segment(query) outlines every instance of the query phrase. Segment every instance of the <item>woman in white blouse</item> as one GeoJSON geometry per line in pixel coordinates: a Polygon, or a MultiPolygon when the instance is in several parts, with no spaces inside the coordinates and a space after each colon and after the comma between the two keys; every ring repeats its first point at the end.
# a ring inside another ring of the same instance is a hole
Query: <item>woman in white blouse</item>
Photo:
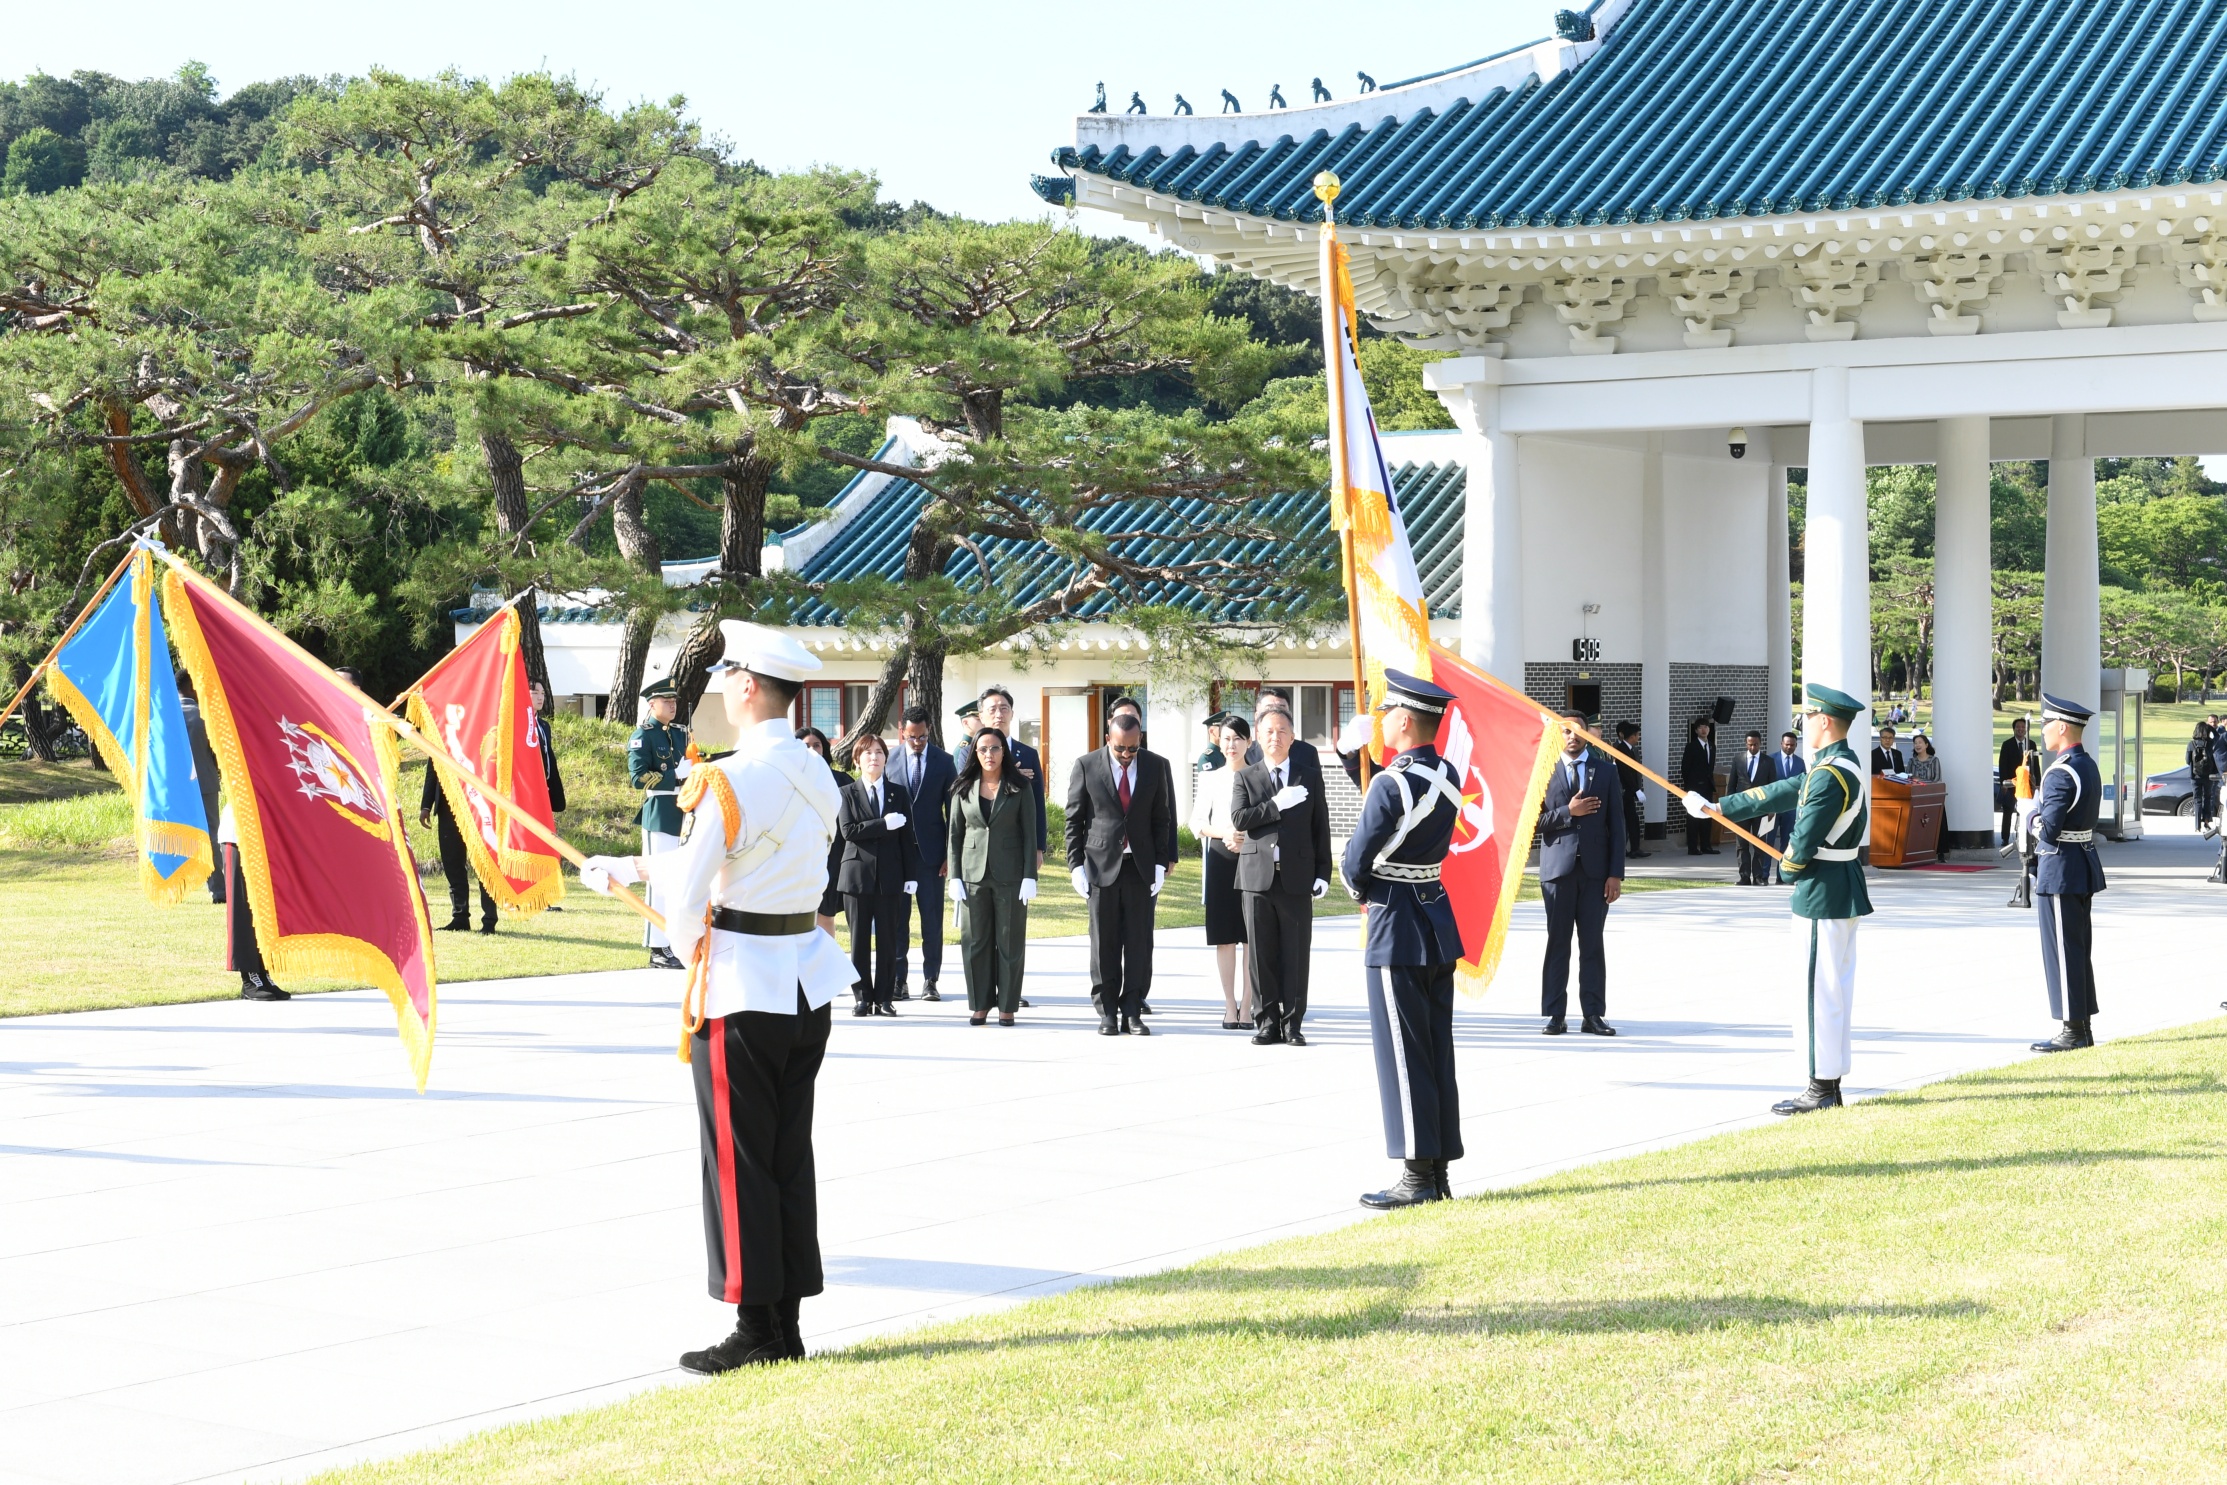
{"type": "Polygon", "coordinates": [[[1189,825],[1201,842],[1203,862],[1202,892],[1208,943],[1215,947],[1225,1003],[1224,1030],[1250,1030],[1254,1026],[1249,981],[1240,974],[1239,956],[1245,942],[1241,897],[1236,885],[1237,849],[1245,838],[1232,822],[1230,810],[1234,778],[1244,766],[1252,731],[1243,718],[1231,717],[1223,724],[1217,739],[1224,760],[1221,766],[1198,775],[1189,825]],[[1246,984],[1245,1003],[1241,1008],[1238,985],[1246,984]]]}

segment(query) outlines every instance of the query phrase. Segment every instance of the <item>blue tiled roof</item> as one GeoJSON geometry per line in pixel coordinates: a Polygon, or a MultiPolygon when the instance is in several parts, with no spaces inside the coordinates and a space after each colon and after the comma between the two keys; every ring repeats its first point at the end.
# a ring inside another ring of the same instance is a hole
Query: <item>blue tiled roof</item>
{"type": "MultiPolygon", "coordinates": [[[[1460,464],[1408,464],[1394,477],[1433,616],[1459,615],[1465,472],[1460,464]]],[[[873,576],[900,577],[907,543],[927,493],[907,480],[888,485],[804,564],[797,575],[816,585],[873,576]]],[[[1199,537],[1223,518],[1213,507],[1199,505],[1154,508],[1108,507],[1088,523],[1096,529],[1148,530],[1165,534],[1128,544],[1129,556],[1157,564],[1175,564],[1224,555],[1259,561],[1267,544],[1199,537]]],[[[1141,592],[1119,586],[1094,596],[1078,609],[1077,617],[1105,619],[1138,604],[1179,604],[1230,622],[1272,620],[1292,604],[1296,594],[1268,592],[1248,601],[1213,599],[1193,588],[1155,584],[1141,592]]],[[[1023,606],[1056,589],[1072,572],[1072,562],[1045,545],[991,538],[978,543],[996,578],[1023,606]]],[[[1252,513],[1265,522],[1286,523],[1296,536],[1288,545],[1296,554],[1334,560],[1326,497],[1320,489],[1267,501],[1252,513]]],[[[973,552],[961,549],[947,563],[944,574],[964,589],[979,589],[983,578],[973,552]]],[[[813,600],[788,620],[797,625],[828,626],[843,624],[843,616],[826,602],[813,600]]]]}
{"type": "Polygon", "coordinates": [[[1479,229],[1689,220],[2100,191],[2218,180],[2227,143],[2227,8],[2215,0],[1635,0],[1592,55],[1557,77],[1376,121],[1197,150],[1060,149],[1059,164],[1199,205],[1283,220],[1320,220],[1309,182],[1324,168],[1341,176],[1340,223],[1390,228],[1479,229]]]}

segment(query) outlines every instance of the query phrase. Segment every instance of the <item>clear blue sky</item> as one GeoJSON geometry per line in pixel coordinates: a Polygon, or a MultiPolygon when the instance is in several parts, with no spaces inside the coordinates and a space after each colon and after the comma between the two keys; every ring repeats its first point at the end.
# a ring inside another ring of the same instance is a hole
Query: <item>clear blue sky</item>
{"type": "MultiPolygon", "coordinates": [[[[189,5],[113,0],[69,24],[28,28],[8,47],[7,75],[89,69],[131,77],[168,75],[189,58],[208,64],[222,89],[290,73],[360,73],[374,64],[420,75],[451,67],[492,78],[543,67],[599,85],[613,102],[686,94],[695,115],[745,155],[774,168],[825,162],[876,171],[890,196],[993,219],[1045,211],[1027,187],[1103,79],[1115,109],[1139,89],[1154,113],[1168,112],[1176,90],[1207,112],[1227,86],[1251,109],[1264,108],[1271,83],[1302,103],[1316,74],[1342,99],[1354,92],[1357,68],[1385,83],[1469,61],[1549,34],[1556,0],[1280,0],[1276,4],[1151,0],[1083,5],[1047,0],[947,0],[943,3],[650,0],[545,0],[383,0],[367,5],[215,0],[189,5]]],[[[1114,231],[1112,221],[1085,214],[1086,230],[1114,231]]]]}

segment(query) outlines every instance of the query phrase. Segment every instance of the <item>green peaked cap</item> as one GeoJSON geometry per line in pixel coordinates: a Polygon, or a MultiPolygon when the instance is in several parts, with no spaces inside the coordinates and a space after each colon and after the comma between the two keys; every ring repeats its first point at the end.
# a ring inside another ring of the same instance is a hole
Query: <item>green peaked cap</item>
{"type": "Polygon", "coordinates": [[[1866,709],[1864,705],[1842,691],[1816,683],[1810,683],[1805,686],[1805,694],[1813,708],[1843,722],[1851,722],[1866,709]]]}

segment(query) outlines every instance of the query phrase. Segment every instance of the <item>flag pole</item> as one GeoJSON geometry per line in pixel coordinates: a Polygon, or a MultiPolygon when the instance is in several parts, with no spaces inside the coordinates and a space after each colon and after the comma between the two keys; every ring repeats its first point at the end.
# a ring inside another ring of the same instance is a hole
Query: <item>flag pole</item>
{"type": "MultiPolygon", "coordinates": [[[[395,716],[224,591],[167,550],[151,546],[153,553],[235,612],[268,630],[285,649],[323,674],[336,687],[359,702],[368,718],[376,719],[424,753],[431,762],[448,770],[452,778],[471,777],[471,788],[575,866],[586,867],[587,857],[504,795],[467,773],[452,755],[405,720],[395,716]]],[[[611,893],[647,921],[663,929],[664,917],[615,880],[610,885],[611,893]]]]}
{"type": "MultiPolygon", "coordinates": [[[[1682,796],[1685,790],[1592,732],[1575,724],[1488,672],[1472,667],[1489,684],[1537,709],[1541,715],[1564,727],[1613,758],[1627,764],[1674,796],[1682,796]]],[[[1712,813],[1710,817],[1775,860],[1783,860],[1783,854],[1743,827],[1719,814],[1712,813]]]]}
{"type": "Polygon", "coordinates": [[[0,727],[11,717],[41,677],[123,575],[133,558],[134,551],[128,548],[123,558],[48,653],[32,670],[23,684],[0,713],[0,727]]]}
{"type": "MultiPolygon", "coordinates": [[[[1335,201],[1342,187],[1338,176],[1327,170],[1314,176],[1313,191],[1323,204],[1324,220],[1321,237],[1321,271],[1331,488],[1330,495],[1334,510],[1347,472],[1343,341],[1344,327],[1336,290],[1335,201]]],[[[1352,523],[1348,518],[1341,532],[1341,551],[1345,594],[1348,605],[1357,716],[1367,712],[1368,700],[1352,523]]],[[[1359,785],[1364,794],[1369,789],[1372,760],[1367,745],[1359,751],[1359,785]]]]}

